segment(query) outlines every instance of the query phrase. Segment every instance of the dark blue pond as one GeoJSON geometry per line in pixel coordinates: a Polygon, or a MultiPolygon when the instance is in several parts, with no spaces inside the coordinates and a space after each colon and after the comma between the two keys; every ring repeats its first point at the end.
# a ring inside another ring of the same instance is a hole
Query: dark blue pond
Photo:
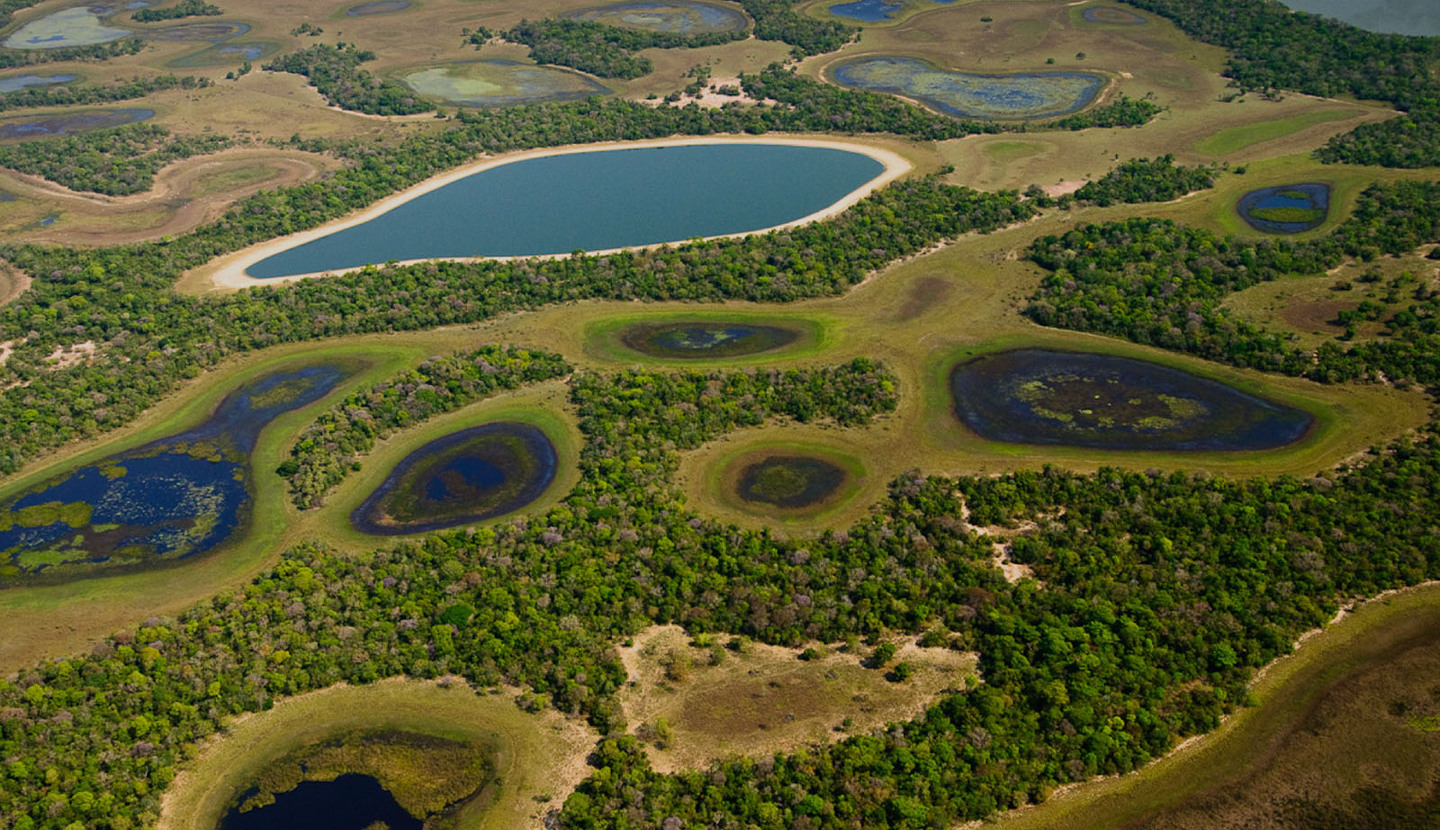
{"type": "Polygon", "coordinates": [[[219,830],[366,830],[380,823],[392,830],[423,830],[423,822],[407,813],[374,777],[347,773],[329,781],[304,781],[292,790],[276,794],[273,804],[241,813],[234,809],[222,820],[219,830]]]}
{"type": "Polygon", "coordinates": [[[331,391],[348,372],[339,366],[321,365],[271,374],[231,392],[201,426],[83,468],[62,479],[42,485],[0,507],[0,585],[35,579],[64,579],[120,569],[134,569],[205,553],[230,538],[248,517],[249,459],[261,431],[279,414],[305,406],[331,391]]]}
{"type": "Polygon", "coordinates": [[[71,74],[38,75],[34,74],[24,74],[0,78],[0,93],[6,93],[18,91],[29,88],[67,83],[76,80],[78,76],[71,74]]]}
{"type": "Polygon", "coordinates": [[[723,358],[754,354],[782,348],[796,341],[801,333],[799,329],[777,325],[764,325],[736,322],[706,322],[638,323],[628,326],[619,333],[621,343],[628,348],[654,357],[688,359],[704,359],[723,358]]]}
{"type": "Polygon", "coordinates": [[[414,199],[368,221],[265,258],[245,270],[252,277],[269,278],[356,268],[368,264],[447,257],[540,255],[636,246],[751,231],[791,222],[827,207],[884,172],[882,163],[866,155],[839,149],[775,144],[725,143],[609,150],[526,159],[479,172],[414,199]]]}
{"type": "Polygon", "coordinates": [[[1319,227],[1327,219],[1330,196],[1330,186],[1320,183],[1303,183],[1264,188],[1249,192],[1237,201],[1237,211],[1250,226],[1262,232],[1282,234],[1299,233],[1319,227]]]}
{"type": "Polygon", "coordinates": [[[128,108],[54,114],[45,116],[8,119],[0,123],[0,140],[31,138],[71,134],[120,126],[145,120],[154,116],[154,109],[128,108]]]}
{"type": "Polygon", "coordinates": [[[1242,451],[1270,449],[1293,443],[1306,435],[1315,420],[1311,414],[1251,395],[1228,385],[1160,364],[1110,355],[1030,349],[1022,349],[986,355],[955,366],[949,381],[957,416],[968,427],[987,440],[1030,444],[1065,445],[1113,450],[1189,450],[1242,451]]]}
{"type": "Polygon", "coordinates": [[[430,442],[405,457],[359,508],[351,513],[351,524],[364,533],[383,535],[420,533],[476,522],[513,512],[540,497],[554,480],[558,464],[556,450],[546,434],[534,425],[517,422],[497,422],[462,430],[430,442]]]}
{"type": "MultiPolygon", "coordinates": [[[[883,22],[890,19],[904,8],[906,0],[857,0],[850,2],[829,6],[830,13],[842,17],[868,22],[883,22]]],[[[937,3],[948,4],[955,0],[932,0],[937,3]]]]}

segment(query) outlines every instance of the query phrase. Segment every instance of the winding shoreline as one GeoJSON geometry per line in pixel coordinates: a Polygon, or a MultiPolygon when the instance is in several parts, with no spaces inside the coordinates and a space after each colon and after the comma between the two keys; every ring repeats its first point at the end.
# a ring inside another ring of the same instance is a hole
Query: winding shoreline
{"type": "MultiPolygon", "coordinates": [[[[742,237],[795,227],[839,215],[871,193],[910,172],[914,165],[896,152],[853,142],[800,138],[750,137],[688,137],[638,141],[608,142],[538,149],[482,158],[433,177],[383,199],[354,214],[317,227],[250,246],[189,271],[181,280],[201,282],[203,291],[234,290],[260,285],[282,284],[304,279],[332,276],[357,271],[360,267],[263,279],[247,275],[246,269],[270,256],[372,220],[415,199],[477,173],[516,162],[546,157],[617,150],[700,145],[753,144],[801,146],[844,150],[863,154],[883,164],[883,172],[827,207],[786,223],[740,233],[702,237],[701,241],[742,237]]],[[[570,253],[515,257],[438,257],[400,261],[400,266],[439,260],[459,262],[500,261],[519,259],[551,259],[569,257],[570,253]]],[[[593,256],[686,243],[696,240],[686,239],[585,252],[593,256]]]]}

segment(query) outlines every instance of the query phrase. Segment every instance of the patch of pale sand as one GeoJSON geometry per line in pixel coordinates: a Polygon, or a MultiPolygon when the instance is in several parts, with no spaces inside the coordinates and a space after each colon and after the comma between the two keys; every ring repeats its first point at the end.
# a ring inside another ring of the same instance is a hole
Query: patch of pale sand
{"type": "MultiPolygon", "coordinates": [[[[704,238],[715,239],[747,236],[795,227],[838,215],[871,193],[912,170],[911,163],[895,152],[852,142],[816,139],[730,136],[674,138],[645,141],[607,142],[532,150],[481,159],[436,176],[380,201],[353,215],[312,229],[265,242],[225,256],[187,273],[186,277],[196,276],[212,290],[271,285],[341,273],[328,271],[268,279],[257,279],[245,273],[249,267],[270,256],[371,220],[419,197],[479,172],[519,161],[551,156],[598,152],[617,149],[745,143],[832,148],[864,154],[880,162],[885,169],[880,174],[830,206],[787,223],[738,234],[727,234],[704,238]]],[[[539,257],[447,257],[438,259],[462,262],[519,259],[560,259],[572,255],[565,253],[539,257]]],[[[586,252],[593,255],[603,255],[626,250],[637,250],[690,241],[675,240],[670,242],[586,252]]],[[[404,265],[433,260],[428,258],[399,262],[404,265]]]]}
{"type": "Polygon", "coordinates": [[[712,80],[710,85],[703,90],[700,96],[690,99],[703,108],[719,108],[730,103],[775,105],[777,102],[772,99],[757,99],[744,92],[739,76],[712,80]],[[738,95],[723,94],[718,90],[732,88],[739,91],[738,95]]]}
{"type": "MultiPolygon", "coordinates": [[[[912,638],[893,640],[897,648],[893,663],[905,662],[916,670],[905,683],[891,683],[880,670],[862,667],[860,656],[812,642],[822,655],[806,662],[799,659],[800,649],[749,643],[738,653],[727,650],[720,665],[707,665],[707,650],[692,648],[691,639],[679,625],[649,627],[617,651],[629,678],[618,697],[632,734],[654,724],[661,717],[671,723],[672,738],[666,750],[647,745],[647,754],[655,770],[666,773],[689,769],[702,769],[719,760],[743,754],[756,757],[844,738],[836,729],[847,717],[852,721],[848,734],[862,734],[887,724],[914,719],[945,690],[965,688],[969,677],[977,677],[978,655],[945,648],[920,648],[912,638]],[[682,680],[667,679],[664,661],[672,652],[689,657],[692,662],[682,680]],[[697,720],[710,728],[698,728],[697,720]]],[[[720,634],[717,644],[730,638],[720,634]]]]}
{"type": "Polygon", "coordinates": [[[995,542],[993,545],[996,552],[992,559],[994,566],[1000,569],[1006,581],[1013,584],[1027,578],[1033,578],[1033,571],[1031,567],[1025,564],[1012,561],[1009,557],[1012,546],[1008,543],[995,542]]]}
{"type": "Polygon", "coordinates": [[[92,359],[97,349],[96,345],[91,339],[65,347],[58,347],[49,355],[45,358],[46,362],[54,364],[53,369],[62,370],[87,362],[92,359]]]}
{"type": "Polygon", "coordinates": [[[1041,186],[1041,190],[1048,196],[1052,198],[1068,195],[1077,191],[1090,181],[1086,179],[1077,179],[1075,180],[1066,180],[1053,184],[1041,186]]]}

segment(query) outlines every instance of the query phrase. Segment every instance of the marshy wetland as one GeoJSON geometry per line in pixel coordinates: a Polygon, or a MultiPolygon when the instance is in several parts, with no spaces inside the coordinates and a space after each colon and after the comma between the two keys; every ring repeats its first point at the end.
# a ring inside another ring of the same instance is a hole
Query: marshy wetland
{"type": "Polygon", "coordinates": [[[583,74],[550,66],[541,66],[504,59],[488,59],[419,70],[403,76],[403,82],[417,93],[453,104],[477,107],[502,107],[558,101],[569,101],[610,94],[611,90],[599,82],[583,74]]]}
{"type": "Polygon", "coordinates": [[[0,585],[56,581],[156,567],[207,553],[227,541],[246,520],[251,476],[248,458],[261,432],[275,417],[319,400],[342,381],[350,371],[346,366],[323,364],[269,374],[229,394],[202,425],[75,471],[60,479],[43,483],[0,506],[0,585]]]}
{"type": "Polygon", "coordinates": [[[741,8],[728,4],[703,0],[629,0],[567,12],[564,17],[625,28],[641,29],[669,33],[691,35],[736,32],[744,31],[751,23],[741,8]]]}
{"type": "Polygon", "coordinates": [[[1108,83],[1104,76],[1087,72],[1064,72],[981,74],[944,69],[920,58],[885,55],[873,55],[838,61],[827,70],[835,82],[843,86],[904,96],[945,114],[960,118],[1007,120],[1038,119],[1072,114],[1092,104],[1108,83]]]}
{"type": "Polygon", "coordinates": [[[755,323],[702,320],[683,322],[633,323],[618,331],[619,342],[628,349],[648,356],[675,359],[716,359],[755,355],[786,348],[801,339],[803,332],[798,327],[755,323]]]}
{"type": "Polygon", "coordinates": [[[1273,403],[1222,383],[1158,364],[1118,356],[1032,349],[1019,349],[983,356],[957,365],[949,376],[956,414],[965,426],[988,440],[1028,444],[1056,444],[1115,450],[1255,451],[1286,446],[1305,437],[1315,419],[1310,413],[1273,403]]]}
{"type": "Polygon", "coordinates": [[[515,512],[541,497],[555,480],[558,461],[555,445],[542,428],[526,423],[505,421],[471,427],[432,441],[403,458],[351,516],[352,525],[362,533],[384,535],[420,533],[482,521],[515,512]]]}
{"type": "Polygon", "coordinates": [[[88,110],[45,114],[41,116],[12,116],[0,120],[0,140],[33,139],[69,135],[107,129],[148,120],[156,115],[153,109],[135,107],[100,110],[88,110]]]}
{"type": "Polygon", "coordinates": [[[1302,183],[1263,188],[1251,191],[1240,198],[1236,205],[1236,211],[1251,228],[1265,233],[1280,234],[1299,233],[1317,228],[1325,222],[1329,214],[1331,187],[1326,183],[1302,183]]]}

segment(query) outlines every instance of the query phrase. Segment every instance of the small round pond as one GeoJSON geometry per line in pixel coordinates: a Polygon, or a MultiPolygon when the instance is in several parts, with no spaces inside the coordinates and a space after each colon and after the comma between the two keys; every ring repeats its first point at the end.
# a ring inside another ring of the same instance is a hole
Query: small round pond
{"type": "Polygon", "coordinates": [[[359,17],[381,15],[397,13],[412,7],[414,4],[412,0],[375,0],[375,2],[366,2],[347,8],[345,14],[349,17],[359,17]]]}
{"type": "Polygon", "coordinates": [[[185,68],[234,65],[236,60],[245,60],[254,61],[268,57],[279,50],[279,43],[264,41],[233,41],[217,43],[191,54],[179,57],[168,62],[167,66],[174,68],[185,68]]]}
{"type": "Polygon", "coordinates": [[[100,6],[92,4],[72,7],[60,10],[26,24],[11,35],[1,44],[7,48],[33,50],[92,45],[113,41],[134,34],[130,30],[107,25],[100,19],[118,11],[118,7],[100,6]]]}
{"type": "Polygon", "coordinates": [[[1284,234],[1299,233],[1319,227],[1327,219],[1330,197],[1330,186],[1320,183],[1302,183],[1258,189],[1247,193],[1238,200],[1236,208],[1241,217],[1254,229],[1268,233],[1284,234]]]}
{"type": "Polygon", "coordinates": [[[920,59],[894,56],[867,56],[841,61],[829,70],[832,78],[842,86],[898,95],[916,100],[940,112],[956,117],[982,119],[1037,119],[1061,116],[1076,112],[1092,103],[1104,88],[1107,79],[1097,74],[1065,72],[1004,74],[1000,75],[967,73],[943,69],[920,59]]]}
{"type": "MultiPolygon", "coordinates": [[[[907,4],[907,0],[856,0],[829,6],[828,11],[835,16],[864,22],[877,23],[894,19],[896,15],[903,11],[907,4]]],[[[932,0],[936,3],[947,4],[954,2],[954,0],[932,0]]],[[[909,0],[909,5],[917,5],[917,0],[909,0]]]]}
{"type": "Polygon", "coordinates": [[[129,108],[125,109],[95,110],[53,114],[37,117],[19,117],[0,120],[0,140],[21,139],[74,134],[116,127],[147,120],[156,114],[152,109],[129,108]]]}
{"type": "Polygon", "coordinates": [[[273,372],[229,394],[202,425],[105,460],[40,485],[0,505],[0,586],[23,581],[59,581],[120,570],[140,569],[208,552],[231,537],[248,517],[249,456],[263,428],[281,414],[309,404],[331,391],[350,371],[330,364],[273,372]]]}
{"type": "Polygon", "coordinates": [[[631,324],[620,331],[618,339],[625,348],[650,356],[671,359],[715,359],[754,355],[783,348],[796,342],[803,333],[796,327],[706,320],[700,321],[631,324]]]}
{"type": "Polygon", "coordinates": [[[742,10],[737,7],[703,0],[637,0],[581,9],[566,13],[565,17],[600,23],[612,26],[677,34],[694,35],[740,32],[748,28],[749,20],[742,10]]]}
{"type": "Polygon", "coordinates": [[[1274,449],[1305,437],[1315,419],[1309,413],[1273,403],[1219,382],[1159,364],[1111,355],[1031,349],[1022,349],[986,355],[957,365],[949,376],[956,415],[963,424],[987,440],[1029,444],[1066,445],[1111,450],[1186,450],[1241,451],[1274,449]]]}
{"type": "Polygon", "coordinates": [[[237,808],[225,816],[218,830],[320,830],[325,827],[340,830],[367,830],[378,826],[394,830],[423,830],[424,822],[408,813],[376,778],[367,775],[346,774],[329,781],[303,781],[294,788],[274,795],[271,804],[243,812],[237,808]]]}
{"type": "Polygon", "coordinates": [[[745,465],[740,470],[735,485],[735,495],[744,502],[788,510],[803,510],[818,507],[838,493],[850,477],[845,469],[829,460],[814,456],[778,453],[763,457],[745,465]]]}
{"type": "Polygon", "coordinates": [[[7,93],[19,91],[25,89],[74,82],[78,76],[71,74],[56,74],[50,75],[23,74],[0,78],[0,93],[7,93]]]}
{"type": "Polygon", "coordinates": [[[387,262],[478,256],[523,256],[603,250],[754,231],[798,221],[825,209],[882,175],[886,166],[868,154],[839,148],[772,143],[725,141],[570,153],[532,157],[488,167],[417,196],[360,223],[305,241],[243,267],[244,276],[263,279],[328,272],[387,262]]]}
{"type": "Polygon", "coordinates": [[[1082,15],[1083,19],[1088,22],[1111,25],[1141,25],[1147,22],[1145,18],[1131,11],[1117,7],[1097,6],[1085,9],[1082,15]]]}
{"type": "Polygon", "coordinates": [[[404,76],[402,81],[417,93],[461,105],[479,107],[499,107],[548,102],[578,100],[611,93],[607,87],[582,74],[550,66],[540,66],[502,59],[487,59],[417,71],[404,76]]]}
{"type": "Polygon", "coordinates": [[[553,482],[557,472],[557,450],[543,430],[531,424],[504,421],[468,428],[433,441],[408,454],[351,516],[351,524],[363,533],[381,535],[420,533],[486,520],[518,510],[538,499],[553,482]]]}

